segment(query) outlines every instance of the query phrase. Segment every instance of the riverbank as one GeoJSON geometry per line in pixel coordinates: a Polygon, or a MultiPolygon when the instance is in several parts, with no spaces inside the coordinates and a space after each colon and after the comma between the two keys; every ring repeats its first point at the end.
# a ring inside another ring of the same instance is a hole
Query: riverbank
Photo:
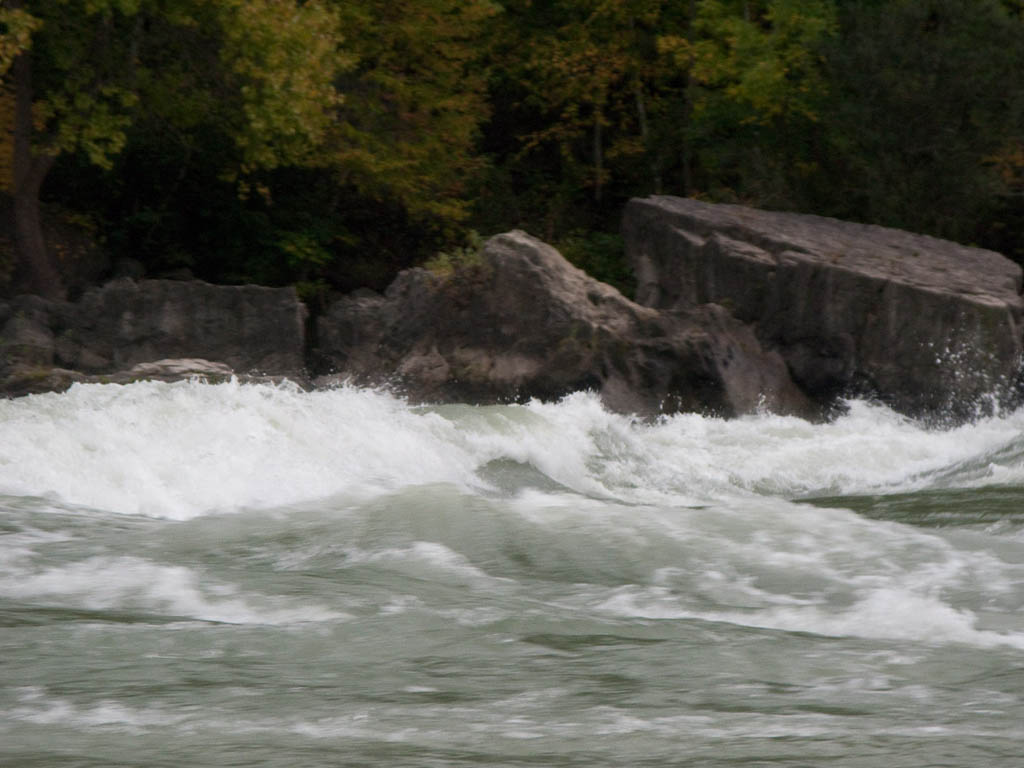
{"type": "Polygon", "coordinates": [[[149,378],[168,380],[198,376],[216,381],[235,375],[258,381],[288,378],[307,388],[346,382],[391,388],[414,402],[506,403],[559,397],[592,389],[612,411],[650,415],[683,411],[732,416],[761,410],[818,419],[845,395],[872,396],[902,413],[934,420],[962,420],[993,406],[1019,403],[1023,306],[1021,267],[996,253],[890,229],[667,197],[633,200],[623,219],[626,248],[639,282],[636,303],[572,266],[555,249],[520,231],[494,236],[478,253],[442,270],[405,270],[382,295],[365,289],[343,296],[313,318],[293,288],[212,285],[198,281],[136,280],[125,277],[87,290],[73,303],[20,295],[0,305],[0,392],[12,396],[65,389],[76,381],[122,383],[149,378]]]}

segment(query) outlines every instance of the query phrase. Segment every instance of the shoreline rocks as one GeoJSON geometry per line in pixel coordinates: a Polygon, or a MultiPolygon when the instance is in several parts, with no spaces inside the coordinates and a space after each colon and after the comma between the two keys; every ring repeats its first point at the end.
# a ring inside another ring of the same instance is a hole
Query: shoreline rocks
{"type": "Polygon", "coordinates": [[[488,403],[523,401],[532,397],[554,399],[581,389],[595,390],[609,409],[645,415],[681,411],[697,411],[732,416],[764,407],[777,412],[809,415],[815,407],[791,382],[779,355],[764,351],[749,329],[718,307],[703,307],[686,312],[664,312],[640,306],[571,265],[556,250],[525,233],[516,231],[490,238],[476,263],[442,277],[419,268],[403,272],[383,296],[367,293],[344,297],[318,319],[319,352],[330,366],[361,384],[392,384],[414,401],[488,403]]]}
{"type": "Polygon", "coordinates": [[[1024,305],[1021,268],[997,254],[905,232],[797,214],[775,213],[662,196],[630,201],[623,222],[626,248],[638,276],[636,303],[569,264],[556,250],[519,230],[492,237],[477,256],[441,275],[421,268],[403,271],[383,295],[361,289],[336,300],[307,328],[308,312],[293,289],[122,278],[89,290],[74,304],[21,295],[0,304],[0,396],[64,390],[73,383],[181,379],[277,381],[287,378],[302,386],[328,386],[341,381],[389,387],[414,402],[502,403],[555,398],[583,389],[596,391],[608,409],[646,416],[685,410],[730,417],[759,410],[818,419],[843,395],[872,394],[902,413],[948,422],[971,417],[986,398],[1019,403],[1024,305]]]}
{"type": "Polygon", "coordinates": [[[146,378],[170,380],[198,375],[215,378],[233,372],[305,379],[305,308],[293,289],[252,286],[216,286],[196,281],[142,280],[122,278],[85,292],[77,303],[50,301],[34,296],[21,296],[0,304],[0,391],[10,396],[65,389],[76,381],[121,383],[146,378]],[[165,364],[169,358],[184,362],[165,364]]]}
{"type": "Polygon", "coordinates": [[[680,309],[715,301],[728,307],[738,320],[751,324],[762,343],[782,354],[795,381],[818,402],[844,394],[872,394],[902,413],[923,417],[947,412],[963,418],[993,392],[1011,401],[1016,395],[1022,350],[1022,268],[999,254],[898,230],[802,214],[782,213],[668,197],[634,199],[626,206],[623,228],[627,252],[637,274],[639,304],[664,309],[680,309]]]}

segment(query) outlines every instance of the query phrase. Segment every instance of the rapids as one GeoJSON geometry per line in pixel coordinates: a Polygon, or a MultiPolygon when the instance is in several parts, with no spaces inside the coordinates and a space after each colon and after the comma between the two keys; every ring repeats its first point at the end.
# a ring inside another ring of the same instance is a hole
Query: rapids
{"type": "Polygon", "coordinates": [[[647,422],[607,412],[593,394],[512,406],[412,406],[388,393],[351,387],[307,393],[293,386],[185,383],[75,386],[68,392],[0,402],[0,764],[16,766],[445,766],[894,765],[1005,766],[1020,758],[1024,717],[1024,411],[998,414],[953,429],[931,429],[874,404],[853,400],[846,414],[824,425],[764,413],[730,421],[687,414],[647,422]]]}

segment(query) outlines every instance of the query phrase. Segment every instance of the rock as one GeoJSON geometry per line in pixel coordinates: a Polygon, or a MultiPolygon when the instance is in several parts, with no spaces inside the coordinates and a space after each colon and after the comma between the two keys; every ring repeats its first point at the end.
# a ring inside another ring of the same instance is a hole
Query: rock
{"type": "Polygon", "coordinates": [[[873,393],[900,411],[914,415],[967,414],[992,391],[1011,392],[1017,379],[1022,349],[1021,267],[996,253],[902,231],[801,214],[769,212],[733,205],[717,205],[669,196],[631,200],[625,211],[623,230],[628,256],[637,272],[637,302],[658,309],[684,309],[715,301],[725,306],[741,321],[753,324],[760,340],[783,355],[795,381],[821,401],[842,393],[873,393]]]}
{"type": "Polygon", "coordinates": [[[0,393],[10,396],[67,388],[74,381],[124,383],[141,379],[177,380],[197,375],[211,381],[224,381],[238,372],[239,381],[279,382],[286,377],[304,384],[306,310],[292,288],[269,288],[253,286],[216,286],[200,282],[140,281],[121,279],[87,291],[77,303],[49,301],[33,296],[19,296],[0,305],[0,393]]]}
{"type": "Polygon", "coordinates": [[[38,313],[17,312],[4,323],[0,335],[0,369],[19,366],[52,366],[55,354],[55,340],[47,321],[47,317],[38,313]]]}
{"type": "Polygon", "coordinates": [[[62,391],[68,388],[74,380],[74,372],[54,367],[56,344],[54,334],[51,328],[53,317],[58,314],[62,303],[49,301],[40,297],[25,295],[16,297],[0,307],[0,393],[9,397],[51,391],[62,391]]]}
{"type": "Polygon", "coordinates": [[[136,364],[131,369],[116,375],[131,380],[159,380],[174,381],[195,376],[212,381],[224,381],[229,379],[234,375],[234,371],[226,364],[197,358],[188,358],[184,359],[166,359],[136,364]]]}
{"type": "Polygon", "coordinates": [[[8,397],[18,397],[31,394],[40,394],[50,392],[62,392],[68,389],[73,383],[88,380],[80,372],[49,366],[37,366],[17,364],[7,369],[0,378],[0,393],[8,397]]]}
{"type": "Polygon", "coordinates": [[[672,313],[641,307],[569,264],[555,249],[519,231],[493,237],[485,244],[478,264],[464,267],[444,278],[419,268],[401,272],[383,296],[364,292],[339,299],[318,321],[319,351],[325,362],[342,376],[364,384],[392,383],[416,401],[488,403],[518,401],[533,397],[551,399],[582,389],[597,390],[610,409],[641,414],[689,410],[730,415],[749,412],[763,406],[787,413],[808,413],[811,405],[790,380],[780,356],[763,350],[752,332],[717,306],[672,313]]]}
{"type": "Polygon", "coordinates": [[[137,282],[123,278],[86,292],[65,320],[57,346],[57,364],[89,373],[103,373],[125,370],[136,364],[167,358],[199,358],[219,361],[239,372],[278,374],[300,373],[304,368],[304,327],[306,311],[292,288],[273,288],[253,286],[217,286],[197,281],[146,280],[137,282]]]}
{"type": "Polygon", "coordinates": [[[182,359],[165,359],[137,364],[126,370],[104,375],[87,376],[83,380],[92,382],[125,384],[140,381],[158,381],[173,382],[195,378],[208,383],[221,383],[234,379],[241,383],[279,384],[286,380],[300,388],[306,388],[309,383],[304,375],[300,374],[283,375],[279,374],[238,374],[229,366],[224,363],[197,358],[186,358],[182,359]]]}
{"type": "Polygon", "coordinates": [[[16,297],[0,306],[0,392],[8,392],[4,382],[10,382],[10,391],[21,393],[44,391],[49,371],[53,368],[56,354],[56,342],[52,328],[53,317],[59,316],[63,303],[51,301],[37,296],[24,295],[16,297]]]}

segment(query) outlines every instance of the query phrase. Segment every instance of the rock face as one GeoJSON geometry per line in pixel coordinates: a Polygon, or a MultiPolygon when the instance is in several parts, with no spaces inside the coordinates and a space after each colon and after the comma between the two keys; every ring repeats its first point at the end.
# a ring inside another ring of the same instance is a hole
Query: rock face
{"type": "Polygon", "coordinates": [[[0,390],[10,394],[66,388],[72,381],[95,380],[125,381],[141,378],[171,379],[199,375],[232,373],[300,377],[305,368],[305,309],[292,288],[269,288],[253,286],[216,286],[196,281],[149,280],[137,282],[124,278],[87,291],[77,303],[53,302],[26,295],[0,305],[0,390]],[[161,360],[165,365],[136,368],[132,367],[161,360]],[[167,358],[183,359],[171,365],[167,358]]]}
{"type": "Polygon", "coordinates": [[[216,286],[198,281],[146,280],[137,282],[124,278],[85,293],[76,306],[70,325],[57,336],[57,362],[87,372],[108,369],[120,370],[139,363],[164,358],[201,358],[222,362],[240,372],[295,372],[304,369],[304,326],[306,310],[292,288],[272,288],[253,286],[216,286]]]}
{"type": "Polygon", "coordinates": [[[840,393],[873,393],[904,413],[928,416],[966,415],[994,389],[1019,397],[1024,305],[1021,269],[998,254],[904,232],[804,215],[775,213],[666,197],[630,201],[624,220],[625,243],[638,275],[638,304],[572,266],[551,247],[519,231],[489,239],[477,259],[441,275],[417,268],[401,273],[384,295],[364,290],[344,296],[317,320],[314,345],[305,339],[306,309],[291,288],[215,286],[196,281],[120,279],[86,291],[75,304],[22,295],[0,304],[0,394],[13,395],[64,389],[75,381],[129,382],[140,379],[172,380],[196,376],[219,382],[237,372],[243,380],[304,380],[308,352],[317,369],[334,372],[319,383],[350,379],[361,384],[390,384],[417,402],[493,403],[555,398],[583,389],[595,390],[610,409],[646,415],[681,410],[733,416],[761,409],[815,417],[840,393]]]}
{"type": "Polygon", "coordinates": [[[772,212],[670,197],[653,197],[629,202],[622,225],[628,254],[637,274],[639,304],[664,309],[684,309],[714,301],[727,307],[737,319],[753,325],[760,340],[782,354],[796,383],[818,400],[849,391],[875,393],[902,412],[919,416],[966,409],[989,392],[1013,387],[1021,363],[1023,306],[1021,268],[999,254],[907,232],[808,215],[772,212]]]}
{"type": "Polygon", "coordinates": [[[790,380],[779,355],[762,350],[752,332],[717,306],[672,313],[641,307],[569,264],[556,250],[520,231],[492,237],[483,249],[479,262],[443,277],[418,268],[401,273],[383,296],[361,291],[337,301],[317,323],[319,352],[327,366],[360,383],[393,383],[417,401],[507,402],[533,397],[548,399],[583,389],[597,390],[608,407],[621,411],[646,414],[689,409],[731,415],[752,411],[761,404],[778,412],[807,413],[812,406],[790,380]]]}

